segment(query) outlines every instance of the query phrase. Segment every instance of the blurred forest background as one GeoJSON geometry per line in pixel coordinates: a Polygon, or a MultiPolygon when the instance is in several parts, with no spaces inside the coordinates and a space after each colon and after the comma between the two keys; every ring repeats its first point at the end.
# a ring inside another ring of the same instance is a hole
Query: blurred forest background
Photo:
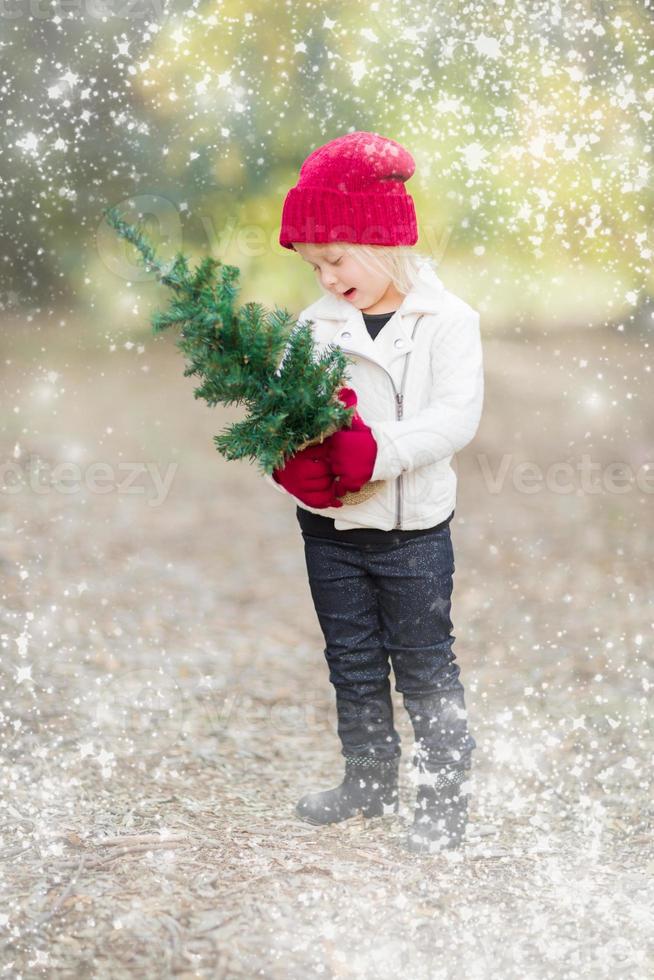
{"type": "Polygon", "coordinates": [[[369,4],[243,0],[187,4],[150,0],[107,4],[79,0],[35,17],[18,1],[0,19],[4,48],[16,56],[3,67],[4,147],[1,185],[5,242],[0,308],[12,317],[33,308],[43,323],[68,311],[87,316],[90,330],[147,331],[146,313],[157,296],[139,277],[132,258],[101,229],[101,207],[129,202],[149,214],[150,233],[170,254],[178,248],[195,257],[208,252],[243,269],[244,297],[298,309],[315,293],[310,271],[277,245],[281,205],[303,159],[317,146],[349,130],[370,130],[394,137],[413,152],[418,169],[406,187],[416,200],[420,233],[418,248],[438,261],[452,288],[461,288],[489,331],[547,323],[549,327],[624,322],[626,329],[652,327],[653,82],[651,61],[654,15],[650,2],[474,3],[383,0],[369,4]]]}
{"type": "Polygon", "coordinates": [[[649,0],[556,0],[314,2],[114,0],[10,1],[0,11],[3,135],[1,152],[0,381],[5,398],[0,430],[0,972],[2,976],[275,978],[550,979],[654,977],[654,814],[652,786],[654,402],[652,398],[654,11],[649,0]],[[107,205],[146,214],[145,228],[162,257],[213,255],[242,269],[242,298],[297,312],[320,293],[309,266],[277,244],[282,201],[306,155],[324,142],[353,130],[371,130],[402,142],[416,158],[416,172],[407,185],[419,212],[419,250],[435,259],[444,284],[480,311],[485,371],[484,411],[477,436],[453,461],[460,481],[451,533],[456,566],[452,616],[470,723],[477,742],[469,838],[462,856],[415,861],[398,846],[413,804],[408,768],[412,735],[399,695],[393,694],[403,749],[402,808],[398,817],[317,828],[299,823],[292,808],[302,792],[336,785],[343,775],[334,708],[293,502],[270,489],[247,461],[225,462],[211,437],[241,413],[196,402],[172,334],[153,338],[148,317],[169,299],[100,218],[107,205]]]}

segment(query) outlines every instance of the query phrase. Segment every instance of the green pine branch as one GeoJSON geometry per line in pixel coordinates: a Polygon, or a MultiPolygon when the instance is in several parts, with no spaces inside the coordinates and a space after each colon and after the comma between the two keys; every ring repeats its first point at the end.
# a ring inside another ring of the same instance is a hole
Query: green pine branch
{"type": "Polygon", "coordinates": [[[211,406],[237,404],[246,407],[245,418],[224,428],[213,440],[218,451],[229,460],[248,458],[269,475],[306,441],[350,424],[354,409],[345,408],[335,394],[347,382],[345,375],[348,359],[339,348],[330,345],[318,355],[312,336],[311,321],[299,322],[285,309],[270,310],[255,301],[237,307],[240,269],[209,256],[202,259],[196,269],[190,271],[186,257],[179,252],[170,263],[161,262],[139,225],[133,226],[123,220],[115,207],[102,211],[109,225],[136,249],[138,261],[172,292],[167,309],[153,313],[150,324],[155,335],[174,327],[180,332],[176,345],[186,357],[184,376],[196,376],[200,381],[193,394],[211,406]]]}

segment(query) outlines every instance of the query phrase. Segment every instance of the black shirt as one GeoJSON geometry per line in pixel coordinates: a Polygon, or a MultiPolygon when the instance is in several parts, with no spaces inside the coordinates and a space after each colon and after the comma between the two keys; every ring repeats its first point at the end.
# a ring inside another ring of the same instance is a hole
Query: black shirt
{"type": "MultiPolygon", "coordinates": [[[[297,505],[296,515],[303,534],[356,544],[380,544],[398,543],[403,540],[432,533],[447,525],[452,519],[454,512],[442,522],[429,528],[409,530],[394,529],[387,531],[377,528],[359,528],[336,531],[334,519],[311,512],[297,505]]],[[[373,314],[362,314],[367,330],[374,341],[384,326],[393,315],[394,311],[389,313],[373,314]]]]}

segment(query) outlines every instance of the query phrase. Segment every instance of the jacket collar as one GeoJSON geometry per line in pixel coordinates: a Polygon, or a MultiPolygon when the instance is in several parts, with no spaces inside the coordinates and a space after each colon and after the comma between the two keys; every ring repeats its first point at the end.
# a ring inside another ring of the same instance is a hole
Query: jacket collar
{"type": "Polygon", "coordinates": [[[420,316],[427,313],[438,313],[443,305],[445,288],[436,273],[428,266],[422,266],[418,283],[408,292],[397,310],[374,341],[369,334],[360,310],[345,300],[333,294],[325,294],[304,311],[303,319],[316,318],[333,321],[334,331],[332,342],[353,353],[359,354],[375,362],[388,371],[393,361],[409,353],[414,348],[413,330],[420,316]]]}

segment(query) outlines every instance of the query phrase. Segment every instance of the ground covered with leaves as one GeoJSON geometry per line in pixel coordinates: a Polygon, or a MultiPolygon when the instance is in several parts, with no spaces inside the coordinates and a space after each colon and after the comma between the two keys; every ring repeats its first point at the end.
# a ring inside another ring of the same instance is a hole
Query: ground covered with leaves
{"type": "Polygon", "coordinates": [[[337,785],[342,773],[334,707],[293,507],[245,463],[227,463],[214,451],[210,437],[238,413],[212,412],[194,399],[173,342],[101,340],[83,323],[29,326],[16,321],[3,370],[6,399],[0,559],[2,563],[0,976],[95,977],[450,978],[646,977],[653,973],[652,634],[652,403],[647,401],[651,341],[612,330],[485,340],[486,406],[477,439],[458,456],[459,495],[452,530],[456,568],[452,615],[471,728],[476,739],[470,828],[463,851],[417,858],[401,849],[402,831],[411,818],[410,727],[398,693],[393,694],[404,753],[400,815],[316,829],[295,819],[293,805],[306,790],[337,785]],[[584,454],[594,466],[594,489],[581,473],[584,454]],[[616,480],[615,463],[631,468],[632,483],[616,480]]]}

